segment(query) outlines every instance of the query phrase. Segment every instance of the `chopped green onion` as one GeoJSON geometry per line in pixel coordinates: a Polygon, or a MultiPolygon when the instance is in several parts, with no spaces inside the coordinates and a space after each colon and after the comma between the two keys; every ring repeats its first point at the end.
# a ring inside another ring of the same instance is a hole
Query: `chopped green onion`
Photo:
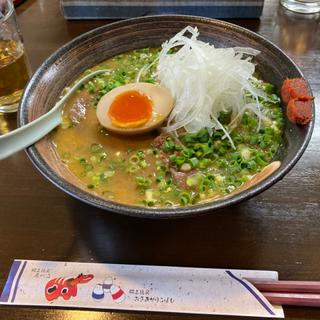
{"type": "Polygon", "coordinates": [[[127,168],[127,172],[132,173],[134,173],[138,171],[139,169],[140,171],[140,167],[134,164],[132,165],[127,168]]]}
{"type": "Polygon", "coordinates": [[[115,172],[116,171],[106,171],[101,174],[102,175],[104,179],[110,178],[110,177],[114,176],[115,172]]]}
{"type": "Polygon", "coordinates": [[[151,180],[147,178],[141,177],[143,176],[139,176],[137,177],[136,178],[136,182],[137,186],[143,189],[145,189],[149,187],[150,187],[151,183],[151,180]]]}
{"type": "Polygon", "coordinates": [[[175,149],[175,144],[172,140],[171,138],[168,138],[164,141],[163,146],[162,148],[164,152],[168,152],[176,150],[175,149]]]}
{"type": "Polygon", "coordinates": [[[186,192],[182,192],[179,194],[179,198],[181,205],[186,205],[191,203],[192,201],[192,195],[190,193],[186,192]]]}
{"type": "Polygon", "coordinates": [[[202,182],[204,177],[203,176],[202,174],[198,173],[197,173],[193,175],[188,177],[186,181],[186,183],[189,187],[193,187],[197,186],[202,182]]]}
{"type": "Polygon", "coordinates": [[[190,149],[183,149],[181,153],[182,157],[187,158],[189,158],[191,156],[192,152],[190,149]]]}
{"type": "Polygon", "coordinates": [[[199,163],[198,167],[202,169],[206,168],[207,167],[212,164],[212,161],[209,159],[202,159],[199,163]]]}
{"type": "Polygon", "coordinates": [[[108,155],[104,152],[99,154],[99,158],[98,162],[100,163],[105,160],[106,160],[107,156],[108,155]]]}
{"type": "Polygon", "coordinates": [[[174,206],[174,203],[172,201],[166,200],[164,203],[164,205],[169,207],[174,206]]]}
{"type": "Polygon", "coordinates": [[[100,175],[95,175],[91,177],[91,180],[92,184],[96,186],[100,183],[101,179],[100,175]]]}
{"type": "Polygon", "coordinates": [[[142,202],[145,206],[152,207],[155,205],[155,201],[148,201],[144,199],[143,201],[142,199],[142,202]]]}
{"type": "Polygon", "coordinates": [[[138,156],[137,155],[133,155],[129,158],[129,162],[132,164],[138,164],[140,160],[138,156]]]}
{"type": "Polygon", "coordinates": [[[180,170],[184,172],[190,171],[192,168],[190,164],[188,163],[183,163],[181,166],[180,170]]]}
{"type": "Polygon", "coordinates": [[[164,180],[164,177],[162,176],[157,176],[156,179],[157,184],[158,183],[164,180]]]}
{"type": "Polygon", "coordinates": [[[90,150],[92,153],[98,153],[103,151],[103,148],[101,144],[93,143],[92,145],[91,143],[90,150]]]}
{"type": "Polygon", "coordinates": [[[262,155],[259,154],[255,156],[255,160],[258,165],[263,166],[267,165],[267,162],[263,159],[263,155],[262,155]]]}
{"type": "Polygon", "coordinates": [[[144,151],[141,151],[141,150],[136,153],[138,154],[136,154],[139,160],[143,160],[145,157],[144,151]]]}
{"type": "Polygon", "coordinates": [[[96,156],[92,156],[91,155],[90,160],[92,163],[97,163],[97,159],[98,160],[96,156]]]}
{"type": "Polygon", "coordinates": [[[189,161],[191,164],[193,168],[197,167],[199,163],[199,161],[196,157],[192,157],[194,158],[189,159],[189,161]]]}
{"type": "Polygon", "coordinates": [[[147,167],[147,162],[144,160],[142,160],[142,162],[141,160],[139,164],[141,168],[143,168],[147,167]]]}

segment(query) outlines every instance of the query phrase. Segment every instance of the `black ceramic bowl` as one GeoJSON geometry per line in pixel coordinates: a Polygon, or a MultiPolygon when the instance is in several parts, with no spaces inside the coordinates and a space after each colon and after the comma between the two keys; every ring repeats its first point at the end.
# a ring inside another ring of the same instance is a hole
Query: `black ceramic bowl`
{"type": "MultiPolygon", "coordinates": [[[[137,18],[109,24],[84,34],[65,45],[47,59],[33,76],[26,89],[20,104],[19,115],[19,124],[24,125],[48,111],[56,102],[64,87],[74,80],[80,73],[96,64],[117,54],[137,48],[160,46],[163,42],[188,25],[197,26],[202,40],[212,43],[218,47],[248,46],[262,51],[256,58],[257,68],[263,79],[274,84],[278,90],[286,78],[304,77],[298,67],[281,50],[259,35],[238,26],[226,22],[205,18],[186,16],[171,16],[157,16],[137,18]]],[[[266,179],[250,188],[232,196],[211,202],[185,207],[156,209],[125,205],[110,201],[88,192],[85,186],[65,167],[55,151],[50,135],[27,149],[27,154],[41,173],[54,184],[64,191],[82,201],[105,210],[138,217],[152,217],[161,218],[190,216],[199,214],[232,205],[252,197],[265,190],[284,176],[295,164],[301,156],[306,148],[311,137],[314,121],[303,127],[286,122],[284,137],[285,142],[278,156],[282,166],[266,179]]]]}

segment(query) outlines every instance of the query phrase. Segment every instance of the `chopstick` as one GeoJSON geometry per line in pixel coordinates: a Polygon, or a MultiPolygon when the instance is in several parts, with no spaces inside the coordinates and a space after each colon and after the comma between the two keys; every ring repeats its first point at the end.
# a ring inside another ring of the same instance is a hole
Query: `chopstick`
{"type": "Polygon", "coordinates": [[[250,281],[259,291],[274,292],[307,293],[316,293],[320,294],[320,281],[267,281],[251,280],[253,281],[247,280],[250,281]]]}
{"type": "Polygon", "coordinates": [[[320,294],[315,294],[293,293],[271,292],[261,292],[268,301],[273,304],[282,305],[302,306],[315,307],[320,307],[320,294]]]}
{"type": "Polygon", "coordinates": [[[301,306],[320,307],[320,281],[261,281],[254,279],[256,280],[249,280],[265,297],[270,303],[275,304],[288,305],[301,306]]]}

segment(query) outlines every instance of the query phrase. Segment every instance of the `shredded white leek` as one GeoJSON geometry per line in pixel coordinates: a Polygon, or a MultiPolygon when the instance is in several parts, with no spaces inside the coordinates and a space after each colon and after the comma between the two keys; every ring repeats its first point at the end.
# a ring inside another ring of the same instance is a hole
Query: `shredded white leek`
{"type": "MultiPolygon", "coordinates": [[[[255,113],[259,120],[259,128],[261,120],[266,118],[261,110],[258,97],[265,97],[265,93],[251,85],[256,80],[253,75],[256,66],[251,62],[251,57],[260,53],[256,50],[251,48],[217,48],[212,44],[198,40],[199,33],[197,28],[188,26],[169,40],[163,43],[159,58],[157,70],[157,76],[161,84],[170,90],[175,99],[175,105],[168,119],[167,126],[163,129],[167,132],[175,132],[182,127],[188,132],[196,132],[205,127],[210,130],[214,129],[222,129],[234,148],[234,144],[230,136],[230,132],[241,118],[246,109],[255,113]],[[226,129],[218,120],[219,114],[223,112],[232,112],[231,125],[226,129]],[[253,98],[249,104],[245,97],[249,93],[253,98]],[[171,49],[180,49],[173,53],[171,49]]],[[[139,82],[141,72],[137,78],[139,82]]]]}

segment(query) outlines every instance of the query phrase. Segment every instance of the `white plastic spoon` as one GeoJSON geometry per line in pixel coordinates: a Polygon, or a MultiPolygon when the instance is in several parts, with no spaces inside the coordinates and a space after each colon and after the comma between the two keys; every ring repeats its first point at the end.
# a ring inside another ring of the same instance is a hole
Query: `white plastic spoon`
{"type": "Polygon", "coordinates": [[[81,85],[85,83],[93,77],[97,75],[109,71],[107,70],[97,70],[87,75],[77,82],[55,105],[50,111],[33,121],[24,126],[21,127],[4,135],[0,136],[0,160],[10,156],[15,153],[31,145],[42,138],[61,123],[61,114],[62,108],[66,102],[75,91],[79,89],[81,85]]]}

